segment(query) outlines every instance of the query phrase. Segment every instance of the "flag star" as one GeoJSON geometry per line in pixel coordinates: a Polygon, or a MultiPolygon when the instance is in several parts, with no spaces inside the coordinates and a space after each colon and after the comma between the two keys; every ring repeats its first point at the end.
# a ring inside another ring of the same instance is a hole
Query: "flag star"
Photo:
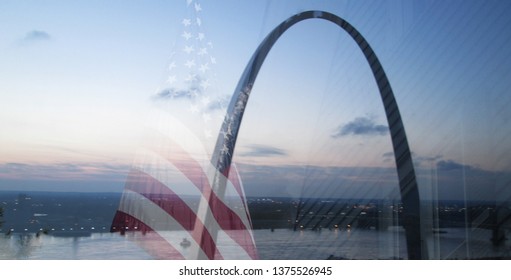
{"type": "Polygon", "coordinates": [[[211,120],[211,116],[209,114],[205,113],[204,114],[203,112],[202,117],[205,123],[206,122],[207,122],[211,120]]]}
{"type": "Polygon", "coordinates": [[[211,130],[204,130],[205,137],[207,138],[211,138],[212,136],[211,130]]]}
{"type": "Polygon", "coordinates": [[[189,54],[194,50],[193,46],[184,46],[186,47],[182,50],[185,52],[188,54],[189,54]]]}
{"type": "Polygon", "coordinates": [[[176,63],[174,61],[170,63],[168,67],[169,70],[171,70],[176,67],[176,63]]]}
{"type": "Polygon", "coordinates": [[[232,136],[232,128],[230,124],[227,129],[226,135],[229,137],[232,136]]]}
{"type": "Polygon", "coordinates": [[[201,26],[202,22],[200,18],[196,18],[196,22],[198,26],[201,26]]]}
{"type": "Polygon", "coordinates": [[[210,40],[207,44],[210,48],[213,48],[213,44],[210,40]]]}
{"type": "Polygon", "coordinates": [[[200,41],[201,41],[205,38],[205,34],[203,33],[198,33],[197,39],[200,41]]]}
{"type": "Polygon", "coordinates": [[[210,85],[209,81],[207,80],[203,80],[200,82],[200,86],[204,89],[207,89],[210,85]]]}
{"type": "Polygon", "coordinates": [[[192,0],[187,0],[187,5],[190,5],[192,2],[192,0]]]}
{"type": "Polygon", "coordinates": [[[208,96],[204,96],[206,97],[203,97],[201,101],[204,106],[205,106],[207,105],[211,102],[209,97],[208,96]]]}
{"type": "MultiPolygon", "coordinates": [[[[185,79],[186,82],[190,82],[196,79],[196,75],[194,74],[188,74],[188,75],[185,79]]],[[[186,64],[185,65],[186,67],[186,64]]]]}
{"type": "Polygon", "coordinates": [[[222,147],[221,152],[223,154],[228,154],[229,149],[225,143],[222,147]]]}
{"type": "Polygon", "coordinates": [[[193,60],[188,60],[185,64],[185,65],[187,68],[191,68],[195,66],[195,61],[193,60]]]}
{"type": "Polygon", "coordinates": [[[198,93],[197,89],[193,89],[189,91],[189,96],[193,98],[196,98],[197,97],[199,92],[198,93]]]}
{"type": "Polygon", "coordinates": [[[245,103],[241,100],[237,102],[235,106],[235,111],[239,111],[238,112],[242,110],[243,108],[243,104],[245,103]]]}
{"type": "Polygon", "coordinates": [[[194,7],[197,13],[198,12],[202,11],[201,5],[199,3],[195,3],[194,6],[194,7]]]}
{"type": "Polygon", "coordinates": [[[206,48],[202,48],[198,51],[198,55],[206,55],[207,53],[207,49],[206,48]]]}
{"type": "Polygon", "coordinates": [[[227,132],[223,130],[219,133],[222,134],[225,139],[227,136],[227,132]]]}
{"type": "Polygon", "coordinates": [[[192,34],[190,32],[184,31],[182,35],[181,36],[185,38],[187,40],[189,40],[192,36],[192,34]]]}
{"type": "Polygon", "coordinates": [[[193,104],[191,104],[189,110],[193,113],[197,113],[198,111],[199,110],[197,105],[193,104]]]}
{"type": "Polygon", "coordinates": [[[216,58],[211,56],[210,59],[210,60],[212,64],[216,64],[216,58]]]}
{"type": "Polygon", "coordinates": [[[168,77],[167,82],[170,84],[174,84],[172,83],[176,82],[176,77],[177,76],[173,75],[168,77]]]}
{"type": "Polygon", "coordinates": [[[191,25],[191,20],[189,19],[183,19],[182,23],[184,26],[188,26],[191,25]]]}
{"type": "Polygon", "coordinates": [[[202,71],[200,72],[205,73],[209,68],[208,64],[206,63],[204,64],[203,64],[199,67],[199,71],[202,71]]]}
{"type": "Polygon", "coordinates": [[[233,119],[233,115],[230,113],[228,113],[228,116],[227,114],[223,121],[223,124],[228,124],[226,125],[230,126],[230,123],[233,119]]]}

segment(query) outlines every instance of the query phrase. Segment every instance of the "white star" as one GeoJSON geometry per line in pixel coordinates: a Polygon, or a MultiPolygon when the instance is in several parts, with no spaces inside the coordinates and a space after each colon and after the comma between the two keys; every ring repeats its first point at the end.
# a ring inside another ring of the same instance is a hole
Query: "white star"
{"type": "Polygon", "coordinates": [[[202,22],[200,18],[196,18],[196,22],[198,26],[201,26],[202,22]]]}
{"type": "Polygon", "coordinates": [[[211,41],[206,44],[211,48],[213,48],[213,43],[211,41]]]}
{"type": "Polygon", "coordinates": [[[205,123],[206,122],[207,122],[211,120],[211,116],[209,114],[205,113],[204,114],[203,112],[202,117],[205,123]]]}
{"type": "Polygon", "coordinates": [[[201,41],[205,38],[205,34],[203,33],[198,33],[197,39],[200,41],[201,41]]]}
{"type": "Polygon", "coordinates": [[[224,137],[225,139],[227,137],[227,135],[226,131],[223,130],[219,133],[222,134],[224,137]]]}
{"type": "Polygon", "coordinates": [[[235,106],[236,110],[241,110],[241,107],[242,109],[244,103],[243,100],[239,100],[236,104],[235,106]]]}
{"type": "Polygon", "coordinates": [[[176,67],[176,63],[175,62],[171,62],[168,67],[168,69],[169,71],[176,67]]]}
{"type": "Polygon", "coordinates": [[[188,40],[192,37],[191,33],[184,31],[182,35],[181,36],[185,38],[187,40],[188,40]]]}
{"type": "Polygon", "coordinates": [[[216,64],[216,58],[211,56],[210,59],[212,64],[216,64]]]}
{"type": "Polygon", "coordinates": [[[211,130],[204,130],[205,137],[207,138],[211,138],[212,136],[211,130]]]}
{"type": "Polygon", "coordinates": [[[200,4],[198,3],[196,3],[194,4],[196,12],[200,12],[202,9],[200,4]]]}
{"type": "MultiPolygon", "coordinates": [[[[188,74],[188,75],[185,79],[186,82],[190,82],[196,79],[197,78],[195,74],[188,74]]],[[[186,67],[186,64],[185,65],[186,67]]]]}
{"type": "Polygon", "coordinates": [[[197,97],[199,92],[195,89],[194,89],[190,91],[189,92],[189,96],[193,98],[196,98],[197,97]]]}
{"type": "Polygon", "coordinates": [[[221,150],[221,153],[225,154],[229,154],[229,149],[226,144],[224,144],[221,150]]]}
{"type": "Polygon", "coordinates": [[[187,0],[187,5],[190,5],[192,2],[192,0],[187,0]]]}
{"type": "Polygon", "coordinates": [[[201,48],[198,53],[198,55],[206,55],[207,53],[207,49],[205,48],[201,48]]]}
{"type": "Polygon", "coordinates": [[[209,97],[206,96],[202,98],[201,101],[204,106],[207,106],[211,101],[209,97]]]}
{"type": "Polygon", "coordinates": [[[207,80],[202,80],[200,84],[200,85],[204,90],[208,88],[210,85],[209,81],[207,80]]]}
{"type": "Polygon", "coordinates": [[[226,135],[229,137],[232,136],[232,129],[230,124],[227,129],[226,135]]]}
{"type": "Polygon", "coordinates": [[[184,46],[186,47],[182,50],[185,52],[188,54],[189,54],[194,50],[193,46],[184,46]]]}
{"type": "Polygon", "coordinates": [[[189,68],[193,68],[191,67],[195,66],[195,61],[193,60],[188,60],[185,64],[186,67],[189,68]]]}
{"type": "Polygon", "coordinates": [[[198,106],[193,104],[191,104],[189,110],[193,113],[197,113],[198,111],[198,106]]]}
{"type": "Polygon", "coordinates": [[[199,71],[202,71],[200,72],[205,73],[209,68],[208,64],[206,63],[204,64],[203,64],[199,67],[199,71]]]}
{"type": "Polygon", "coordinates": [[[167,83],[172,84],[176,81],[176,77],[174,74],[173,76],[169,76],[167,80],[167,83]]]}
{"type": "Polygon", "coordinates": [[[191,25],[191,20],[189,19],[183,19],[182,23],[184,26],[188,26],[191,25]]]}

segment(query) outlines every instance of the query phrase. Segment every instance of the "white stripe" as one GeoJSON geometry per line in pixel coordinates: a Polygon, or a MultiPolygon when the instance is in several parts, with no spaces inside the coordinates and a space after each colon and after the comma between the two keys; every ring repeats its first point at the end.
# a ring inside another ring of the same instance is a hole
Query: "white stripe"
{"type": "Polygon", "coordinates": [[[185,238],[189,240],[191,244],[189,252],[180,247],[180,241],[163,234],[159,234],[161,236],[187,259],[192,259],[196,258],[190,252],[199,252],[201,259],[207,259],[206,255],[202,249],[189,232],[185,229],[171,216],[150,200],[135,192],[128,190],[124,190],[119,208],[119,210],[128,214],[138,219],[153,229],[157,232],[164,231],[177,230],[181,231],[185,238]],[[170,225],[175,225],[175,228],[170,225]]]}

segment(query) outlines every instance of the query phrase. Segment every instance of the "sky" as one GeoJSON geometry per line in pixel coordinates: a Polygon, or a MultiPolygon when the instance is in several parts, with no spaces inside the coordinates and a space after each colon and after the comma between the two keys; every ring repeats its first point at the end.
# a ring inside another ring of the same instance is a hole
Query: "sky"
{"type": "MultiPolygon", "coordinates": [[[[358,29],[372,46],[387,73],[399,106],[412,152],[422,198],[431,198],[437,192],[444,199],[511,199],[505,188],[511,183],[511,109],[511,38],[510,21],[511,3],[504,1],[193,1],[4,1],[0,4],[0,190],[101,191],[121,191],[130,167],[137,164],[152,138],[151,129],[169,129],[170,136],[187,142],[182,133],[170,128],[168,117],[175,118],[197,136],[207,154],[213,149],[226,106],[244,68],[258,45],[273,28],[295,13],[312,9],[329,11],[345,19],[358,29]],[[197,76],[190,81],[187,76],[193,68],[197,76]],[[191,88],[199,96],[189,98],[191,88]]],[[[397,178],[387,123],[374,79],[362,54],[352,39],[335,25],[322,20],[308,20],[295,25],[281,37],[268,56],[255,83],[245,114],[234,155],[248,195],[315,196],[398,197],[397,178]]]]}

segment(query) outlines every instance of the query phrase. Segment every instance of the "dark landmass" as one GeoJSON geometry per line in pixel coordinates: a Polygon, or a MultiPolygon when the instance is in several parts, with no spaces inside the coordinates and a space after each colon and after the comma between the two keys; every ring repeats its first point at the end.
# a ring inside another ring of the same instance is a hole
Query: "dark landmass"
{"type": "MultiPolygon", "coordinates": [[[[6,234],[17,233],[46,233],[61,236],[85,236],[94,232],[107,232],[111,230],[112,221],[120,201],[121,193],[100,193],[10,192],[0,192],[0,206],[3,210],[3,225],[0,225],[0,233],[6,234]]],[[[400,214],[404,211],[400,202],[391,202],[382,200],[305,198],[299,199],[276,197],[248,197],[247,201],[254,229],[265,229],[288,228],[296,230],[317,230],[339,228],[353,228],[373,230],[384,230],[390,226],[401,226],[400,214]]],[[[440,201],[432,208],[437,222],[432,224],[432,230],[438,234],[443,234],[442,228],[465,227],[478,227],[492,229],[497,225],[506,226],[511,215],[510,209],[487,202],[477,201],[466,203],[462,201],[440,201]]],[[[194,205],[198,204],[197,198],[187,197],[194,205]]],[[[167,203],[172,203],[172,198],[161,198],[167,203]]],[[[426,205],[434,205],[426,201],[426,205]]]]}

